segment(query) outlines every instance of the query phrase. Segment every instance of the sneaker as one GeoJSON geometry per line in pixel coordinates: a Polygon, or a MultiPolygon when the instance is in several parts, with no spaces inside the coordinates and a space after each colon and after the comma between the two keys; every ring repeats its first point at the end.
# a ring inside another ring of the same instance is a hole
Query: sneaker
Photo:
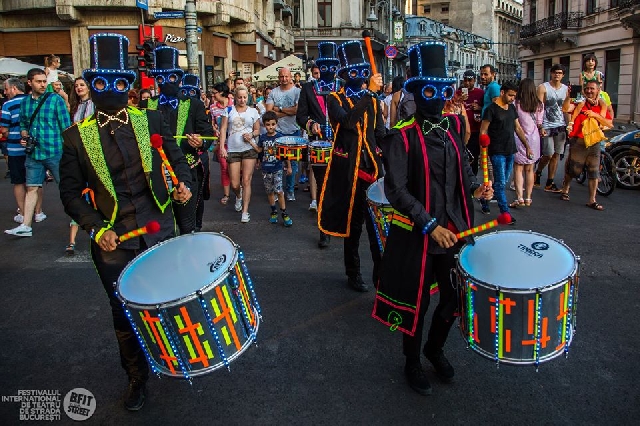
{"type": "Polygon", "coordinates": [[[145,383],[137,379],[130,379],[128,387],[125,395],[124,402],[125,408],[130,411],[136,411],[140,410],[143,406],[145,402],[146,396],[146,388],[145,383]]]}
{"type": "Polygon", "coordinates": [[[47,220],[47,215],[43,212],[39,213],[36,213],[35,216],[35,222],[39,222],[37,223],[44,221],[46,218],[47,220]]]}
{"type": "Polygon", "coordinates": [[[540,187],[541,185],[540,180],[541,182],[541,174],[535,173],[534,186],[535,187],[540,187]]]}
{"type": "Polygon", "coordinates": [[[308,177],[305,175],[301,175],[299,180],[299,184],[303,184],[307,182],[308,182],[308,177]]]}
{"type": "Polygon", "coordinates": [[[309,211],[317,211],[317,202],[316,200],[312,200],[309,206],[309,211]]]}
{"type": "Polygon", "coordinates": [[[320,231],[320,237],[318,243],[318,247],[321,248],[325,248],[329,247],[330,243],[330,236],[320,231]]]}
{"type": "Polygon", "coordinates": [[[411,388],[415,391],[422,395],[432,395],[432,388],[424,371],[420,362],[418,361],[416,362],[407,362],[404,369],[406,377],[411,388]]]}
{"type": "Polygon", "coordinates": [[[287,201],[295,201],[295,196],[293,192],[289,192],[291,193],[287,193],[286,198],[287,201]]]}
{"type": "Polygon", "coordinates": [[[515,183],[512,181],[509,187],[509,188],[511,191],[515,191],[515,183]]]}
{"type": "Polygon", "coordinates": [[[24,218],[22,214],[18,213],[13,219],[16,223],[22,224],[24,220],[24,218]]]}
{"type": "Polygon", "coordinates": [[[285,227],[289,227],[292,226],[292,220],[288,214],[286,213],[282,213],[283,222],[285,227]]]}
{"type": "Polygon", "coordinates": [[[348,285],[358,292],[367,292],[370,290],[368,286],[363,280],[360,274],[355,277],[349,277],[348,280],[348,285]]]}
{"type": "Polygon", "coordinates": [[[250,220],[250,214],[247,212],[243,212],[241,218],[241,223],[248,223],[250,220]]]}
{"type": "Polygon", "coordinates": [[[10,178],[10,172],[9,170],[5,173],[5,177],[4,177],[5,179],[10,178]]]}
{"type": "Polygon", "coordinates": [[[551,184],[545,186],[544,190],[545,192],[558,193],[562,192],[562,190],[556,187],[555,183],[552,182],[551,184]]]}
{"type": "Polygon", "coordinates": [[[243,211],[242,210],[242,205],[243,201],[241,197],[236,197],[235,206],[234,206],[236,211],[239,212],[243,211]]]}
{"type": "Polygon", "coordinates": [[[31,237],[32,235],[32,228],[22,224],[12,229],[7,230],[3,231],[7,234],[23,237],[31,237]]]}
{"type": "Polygon", "coordinates": [[[426,345],[423,351],[426,358],[431,362],[435,369],[437,375],[443,382],[448,383],[452,381],[454,376],[454,369],[445,356],[443,351],[441,348],[439,351],[432,353],[428,351],[426,345]]]}
{"type": "Polygon", "coordinates": [[[277,224],[278,220],[278,215],[275,211],[271,213],[270,218],[270,223],[277,224]]]}
{"type": "Polygon", "coordinates": [[[486,215],[487,215],[491,213],[490,208],[488,205],[483,205],[481,209],[482,213],[486,215]]]}

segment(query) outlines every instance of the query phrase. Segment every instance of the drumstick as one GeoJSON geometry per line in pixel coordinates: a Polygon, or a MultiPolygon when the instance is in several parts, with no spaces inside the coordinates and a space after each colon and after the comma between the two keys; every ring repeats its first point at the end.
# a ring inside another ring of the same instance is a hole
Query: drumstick
{"type": "Polygon", "coordinates": [[[131,238],[141,236],[145,234],[155,234],[160,230],[160,226],[159,222],[153,220],[148,222],[145,226],[128,232],[117,238],[117,242],[120,243],[124,242],[131,238]]]}
{"type": "Polygon", "coordinates": [[[481,161],[483,176],[483,183],[486,187],[489,185],[488,166],[488,160],[487,149],[490,143],[490,137],[486,134],[481,134],[479,137],[479,141],[481,152],[481,161]]]}
{"type": "Polygon", "coordinates": [[[460,239],[471,235],[476,233],[490,229],[497,226],[498,224],[505,225],[511,223],[512,219],[510,213],[504,212],[499,215],[496,219],[486,223],[456,234],[456,238],[460,239]]]}
{"type": "MultiPolygon", "coordinates": [[[[218,137],[212,136],[198,136],[203,140],[218,140],[218,137]]],[[[175,139],[185,139],[189,136],[176,136],[178,135],[174,136],[175,139]]]]}
{"type": "Polygon", "coordinates": [[[364,30],[362,34],[367,51],[368,56],[371,67],[371,71],[372,75],[373,75],[377,74],[377,70],[374,57],[370,39],[371,35],[371,34],[368,30],[364,30]]]}
{"type": "Polygon", "coordinates": [[[171,177],[174,187],[177,187],[179,183],[178,179],[174,172],[172,167],[167,158],[162,146],[163,142],[162,137],[158,133],[151,135],[151,145],[158,150],[164,164],[171,177]]]}

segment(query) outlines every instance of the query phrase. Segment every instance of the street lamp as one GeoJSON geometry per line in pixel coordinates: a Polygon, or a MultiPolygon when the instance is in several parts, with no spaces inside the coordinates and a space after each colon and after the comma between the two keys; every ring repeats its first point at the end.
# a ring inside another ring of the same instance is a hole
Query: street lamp
{"type": "MultiPolygon", "coordinates": [[[[381,9],[386,6],[388,9],[388,18],[389,22],[388,35],[388,41],[390,46],[392,44],[393,36],[393,16],[398,16],[402,13],[394,6],[392,0],[380,0],[376,2],[370,1],[370,13],[368,17],[367,16],[367,21],[372,22],[377,22],[378,18],[376,13],[376,9],[381,9]]],[[[393,78],[393,72],[392,68],[393,60],[392,58],[388,58],[388,67],[389,83],[393,78]]]]}

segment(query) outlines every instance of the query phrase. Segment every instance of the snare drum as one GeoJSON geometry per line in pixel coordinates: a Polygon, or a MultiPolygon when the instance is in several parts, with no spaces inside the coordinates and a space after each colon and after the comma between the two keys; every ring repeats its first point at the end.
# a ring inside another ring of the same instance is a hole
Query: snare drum
{"type": "Polygon", "coordinates": [[[205,374],[229,364],[249,347],[255,340],[260,320],[260,310],[242,253],[231,239],[220,233],[195,233],[181,236],[156,245],[136,257],[123,271],[118,280],[116,294],[121,301],[153,371],[174,377],[187,378],[205,374]]]}
{"type": "Polygon", "coordinates": [[[300,161],[304,158],[306,159],[308,140],[302,137],[292,136],[284,136],[276,139],[276,144],[277,152],[276,157],[280,160],[300,161]]]}
{"type": "Polygon", "coordinates": [[[579,270],[579,258],[561,241],[540,233],[521,231],[500,231],[480,236],[475,239],[475,245],[465,245],[458,255],[457,269],[460,286],[461,318],[461,330],[470,347],[478,353],[497,362],[518,365],[536,365],[567,353],[575,331],[579,270]]]}
{"type": "Polygon", "coordinates": [[[324,165],[328,164],[330,159],[332,148],[332,143],[325,141],[317,141],[310,143],[309,147],[310,155],[310,163],[317,165],[324,165]]]}
{"type": "Polygon", "coordinates": [[[380,252],[383,253],[390,226],[393,213],[393,209],[386,197],[384,191],[384,178],[380,178],[368,187],[366,192],[367,196],[368,208],[374,227],[378,241],[380,252]]]}

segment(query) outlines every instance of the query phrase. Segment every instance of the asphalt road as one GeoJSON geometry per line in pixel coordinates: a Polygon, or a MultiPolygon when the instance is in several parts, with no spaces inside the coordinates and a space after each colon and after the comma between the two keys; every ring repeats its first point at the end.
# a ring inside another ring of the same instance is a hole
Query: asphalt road
{"type": "MultiPolygon", "coordinates": [[[[136,414],[123,410],[121,397],[128,381],[119,363],[107,299],[88,256],[88,236],[80,233],[75,257],[65,257],[69,223],[61,208],[56,186],[46,186],[44,209],[49,219],[35,225],[32,239],[0,235],[0,396],[0,425],[39,423],[20,421],[21,403],[11,399],[25,390],[58,390],[60,401],[73,388],[85,388],[95,396],[95,412],[85,423],[99,425],[143,424],[244,425],[388,424],[609,425],[635,424],[640,413],[639,364],[640,342],[634,317],[640,307],[637,265],[640,193],[617,189],[609,198],[599,198],[606,210],[599,212],[586,208],[587,188],[574,183],[570,203],[536,189],[532,207],[515,211],[516,229],[537,231],[562,240],[582,259],[577,332],[568,355],[535,367],[499,366],[468,349],[457,328],[453,328],[445,350],[457,373],[453,384],[441,384],[425,361],[434,390],[432,396],[422,397],[409,388],[404,378],[401,336],[371,318],[374,293],[357,293],[348,288],[342,267],[342,242],[334,238],[329,249],[318,250],[314,215],[307,211],[308,195],[300,190],[288,209],[295,224],[290,228],[268,224],[269,210],[258,174],[253,178],[252,222],[243,225],[232,204],[220,206],[219,171],[213,164],[213,196],[206,206],[204,231],[223,231],[243,249],[263,314],[256,345],[251,347],[226,369],[217,370],[192,381],[151,377],[147,404],[136,414]]],[[[0,179],[0,228],[13,228],[14,204],[10,181],[0,179]]],[[[362,239],[363,276],[371,277],[371,262],[362,239]]],[[[74,423],[63,412],[56,424],[74,423]]],[[[158,278],[170,265],[158,264],[158,278]]],[[[477,223],[487,218],[477,213],[477,223]]],[[[6,172],[1,162],[0,177],[6,172]]],[[[539,272],[522,270],[523,275],[539,272]]]]}

